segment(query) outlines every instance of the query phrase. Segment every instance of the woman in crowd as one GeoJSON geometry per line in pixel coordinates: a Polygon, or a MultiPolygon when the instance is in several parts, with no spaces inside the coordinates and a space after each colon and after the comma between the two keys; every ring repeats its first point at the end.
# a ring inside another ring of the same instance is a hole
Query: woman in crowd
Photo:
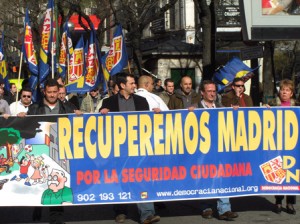
{"type": "MultiPolygon", "coordinates": [[[[295,88],[293,81],[288,79],[285,79],[280,82],[279,88],[279,92],[278,97],[277,97],[271,101],[267,106],[266,104],[267,107],[274,106],[279,106],[286,107],[297,106],[299,105],[295,98],[294,92],[295,88]]],[[[293,206],[295,204],[296,200],[296,196],[294,195],[290,195],[286,196],[286,213],[295,215],[297,213],[296,212],[293,206]]],[[[275,198],[276,200],[275,205],[276,203],[275,212],[278,214],[280,214],[282,210],[282,202],[284,198],[284,195],[276,195],[275,198]]]]}

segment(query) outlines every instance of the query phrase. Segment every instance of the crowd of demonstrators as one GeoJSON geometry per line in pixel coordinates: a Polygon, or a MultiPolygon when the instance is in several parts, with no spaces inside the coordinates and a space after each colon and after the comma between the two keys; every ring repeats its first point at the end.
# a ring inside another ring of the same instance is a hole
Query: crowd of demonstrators
{"type": "MultiPolygon", "coordinates": [[[[59,85],[58,80],[48,79],[45,83],[43,92],[44,98],[39,103],[31,103],[32,93],[28,87],[24,86],[20,92],[20,100],[9,104],[4,98],[4,83],[0,82],[0,114],[8,117],[10,114],[19,116],[45,114],[58,114],[73,113],[77,114],[98,112],[104,115],[111,112],[126,111],[153,111],[157,113],[168,110],[185,109],[192,111],[196,108],[200,108],[209,110],[210,108],[231,107],[235,109],[242,107],[252,107],[253,103],[251,97],[245,94],[245,81],[241,78],[235,78],[232,83],[230,92],[223,94],[218,100],[216,84],[210,80],[205,80],[200,83],[200,89],[199,93],[192,89],[193,84],[192,79],[188,76],[183,76],[180,81],[180,88],[174,91],[174,81],[170,79],[166,79],[164,83],[164,89],[161,93],[155,90],[154,82],[151,76],[143,75],[139,77],[137,90],[134,76],[126,73],[117,73],[115,82],[109,81],[109,93],[102,99],[98,86],[87,93],[80,104],[75,94],[68,95],[63,82],[59,85]],[[75,103],[71,102],[71,98],[75,99],[75,103]]],[[[296,106],[299,102],[295,100],[294,87],[294,83],[290,80],[284,80],[280,81],[280,87],[278,96],[266,106],[296,106]]],[[[137,205],[140,216],[140,220],[142,224],[148,224],[160,221],[160,216],[156,215],[155,210],[154,203],[150,203],[138,203],[137,205]]],[[[221,220],[232,220],[238,217],[238,213],[231,211],[231,204],[229,198],[221,198],[217,200],[217,206],[218,218],[221,220]]],[[[113,208],[115,212],[115,222],[122,223],[126,220],[127,214],[127,204],[115,204],[113,208]]],[[[50,208],[50,223],[63,223],[63,207],[54,206],[50,208]]],[[[296,200],[296,196],[290,195],[286,197],[286,212],[290,214],[297,213],[293,206],[296,200]]],[[[283,195],[275,195],[275,213],[281,213],[282,207],[283,195]]],[[[206,206],[202,211],[201,216],[208,219],[213,217],[213,211],[210,206],[206,206]]],[[[13,95],[11,91],[9,95],[13,95]]]]}
{"type": "Polygon", "coordinates": [[[167,78],[164,82],[164,88],[166,88],[162,92],[158,94],[165,103],[167,105],[168,105],[170,98],[174,93],[175,88],[174,86],[174,82],[171,78],[167,78]]]}
{"type": "MultiPolygon", "coordinates": [[[[284,107],[299,106],[299,102],[295,100],[295,86],[293,81],[288,79],[285,79],[280,81],[279,88],[279,93],[277,97],[271,101],[266,105],[269,109],[270,107],[271,106],[280,106],[284,107]]],[[[288,214],[296,214],[296,211],[293,206],[296,202],[296,196],[294,195],[290,195],[286,196],[286,210],[288,214]]],[[[275,198],[275,206],[276,204],[274,211],[279,214],[281,213],[282,209],[282,202],[285,196],[281,195],[276,195],[275,198]]]]}
{"type": "MultiPolygon", "coordinates": [[[[101,114],[108,114],[109,112],[128,111],[149,111],[149,104],[145,98],[135,94],[134,95],[136,86],[134,76],[126,73],[119,73],[116,78],[116,82],[119,88],[119,93],[103,100],[102,108],[101,106],[100,111],[101,114]]],[[[157,222],[160,220],[160,216],[155,215],[154,203],[150,202],[146,203],[138,203],[137,205],[140,215],[140,219],[142,224],[147,224],[157,222]]],[[[116,216],[115,221],[118,223],[123,223],[127,216],[127,204],[114,204],[114,209],[116,216]]]]}

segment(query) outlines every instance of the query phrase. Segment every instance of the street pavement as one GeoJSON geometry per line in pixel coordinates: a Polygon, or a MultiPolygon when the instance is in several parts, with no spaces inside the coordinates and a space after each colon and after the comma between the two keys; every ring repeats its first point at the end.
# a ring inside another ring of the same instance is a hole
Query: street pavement
{"type": "MultiPolygon", "coordinates": [[[[296,203],[295,208],[298,214],[294,215],[287,214],[284,210],[280,215],[272,212],[274,200],[274,196],[252,196],[248,197],[231,198],[232,210],[238,212],[239,217],[231,222],[234,223],[241,224],[252,223],[263,224],[267,223],[278,224],[300,224],[300,207],[296,203]]],[[[161,216],[160,224],[217,224],[227,223],[227,221],[218,220],[216,209],[216,200],[213,199],[209,200],[199,200],[181,201],[165,202],[165,208],[157,208],[156,210],[157,214],[161,216]],[[212,206],[214,213],[214,217],[208,220],[201,217],[201,207],[205,204],[212,206]]],[[[115,224],[113,209],[112,205],[95,205],[91,206],[71,206],[65,208],[65,218],[66,224],[115,224]]],[[[32,223],[46,224],[49,216],[48,208],[43,206],[42,211],[41,221],[33,222],[32,219],[33,207],[0,207],[0,224],[7,223],[18,223],[27,224],[32,223]]],[[[129,216],[125,223],[126,224],[135,224],[139,223],[138,213],[135,204],[131,204],[129,207],[129,216]]],[[[297,203],[300,204],[300,197],[297,197],[297,203]]]]}

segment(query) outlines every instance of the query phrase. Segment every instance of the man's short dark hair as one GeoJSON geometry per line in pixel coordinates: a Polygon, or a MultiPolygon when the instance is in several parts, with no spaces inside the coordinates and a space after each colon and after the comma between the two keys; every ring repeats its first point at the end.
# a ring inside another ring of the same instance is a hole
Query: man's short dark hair
{"type": "Polygon", "coordinates": [[[205,85],[212,84],[214,84],[216,86],[215,82],[214,82],[211,80],[203,80],[200,84],[200,91],[203,91],[201,92],[205,91],[205,85]]]}
{"type": "Polygon", "coordinates": [[[127,72],[119,72],[121,73],[117,73],[116,76],[116,83],[121,91],[121,88],[122,90],[121,83],[122,83],[126,85],[127,81],[127,77],[135,78],[134,75],[126,73],[127,72]]]}
{"type": "Polygon", "coordinates": [[[241,81],[245,82],[243,78],[234,78],[232,82],[233,85],[237,82],[241,81]]]}
{"type": "Polygon", "coordinates": [[[13,85],[17,86],[16,85],[13,81],[12,83],[9,83],[10,89],[11,89],[13,85]]]}
{"type": "Polygon", "coordinates": [[[20,93],[22,96],[22,92],[31,92],[32,94],[32,92],[31,88],[27,87],[22,88],[20,91],[20,93]]]}
{"type": "Polygon", "coordinates": [[[156,84],[160,81],[162,80],[160,78],[156,78],[155,80],[155,84],[156,84]]]}
{"type": "Polygon", "coordinates": [[[171,78],[167,78],[166,80],[165,78],[164,85],[165,86],[167,86],[168,82],[170,82],[174,83],[174,82],[171,78]]]}
{"type": "Polygon", "coordinates": [[[28,78],[23,80],[21,86],[23,87],[21,88],[30,87],[29,79],[28,78]]]}
{"type": "Polygon", "coordinates": [[[47,79],[44,84],[44,89],[46,89],[46,87],[52,87],[57,86],[57,88],[59,88],[59,84],[58,84],[57,80],[50,78],[51,79],[47,79]]]}

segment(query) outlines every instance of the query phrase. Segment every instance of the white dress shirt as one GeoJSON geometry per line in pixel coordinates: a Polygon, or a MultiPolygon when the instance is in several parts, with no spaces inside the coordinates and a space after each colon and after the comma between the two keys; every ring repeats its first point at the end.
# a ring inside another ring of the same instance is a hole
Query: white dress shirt
{"type": "Polygon", "coordinates": [[[136,93],[136,94],[145,98],[146,98],[147,101],[149,105],[150,110],[152,111],[154,107],[155,108],[159,108],[161,111],[165,111],[169,110],[169,109],[162,99],[158,96],[150,92],[143,88],[139,88],[136,93]]]}

